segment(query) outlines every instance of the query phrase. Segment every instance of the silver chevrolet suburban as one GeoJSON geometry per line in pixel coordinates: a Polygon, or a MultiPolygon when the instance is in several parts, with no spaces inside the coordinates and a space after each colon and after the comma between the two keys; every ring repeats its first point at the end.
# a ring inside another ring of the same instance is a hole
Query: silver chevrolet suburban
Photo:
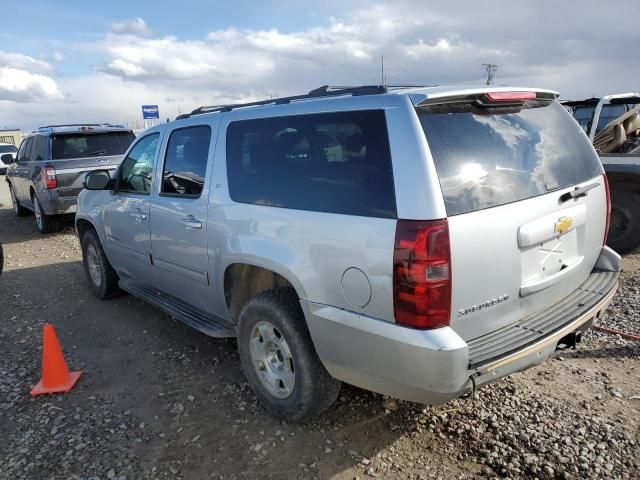
{"type": "Polygon", "coordinates": [[[468,394],[484,384],[542,362],[558,348],[574,347],[583,333],[608,305],[617,287],[621,258],[605,245],[610,203],[606,177],[589,140],[550,90],[526,88],[321,87],[308,94],[244,104],[200,108],[171,122],[148,129],[130,148],[114,177],[98,170],[87,175],[76,218],[89,287],[99,299],[129,292],[211,336],[237,338],[241,364],[251,387],[270,413],[289,420],[304,420],[330,407],[344,382],[405,400],[434,404],[468,394]]]}

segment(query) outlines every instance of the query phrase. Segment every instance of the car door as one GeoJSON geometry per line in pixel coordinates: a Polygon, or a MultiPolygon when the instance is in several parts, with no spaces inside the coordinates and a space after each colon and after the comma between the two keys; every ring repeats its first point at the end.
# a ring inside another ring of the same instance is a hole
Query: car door
{"type": "Polygon", "coordinates": [[[155,274],[154,281],[157,288],[200,309],[211,312],[210,304],[212,280],[209,275],[207,247],[207,219],[209,186],[205,180],[211,168],[217,128],[219,120],[215,119],[213,124],[201,124],[178,128],[166,133],[168,138],[162,161],[159,166],[156,187],[151,206],[151,239],[155,274]]]}
{"type": "Polygon", "coordinates": [[[13,181],[14,191],[18,200],[22,205],[31,206],[31,200],[28,187],[28,180],[29,172],[28,167],[30,160],[30,154],[34,141],[34,137],[29,137],[23,141],[19,150],[14,171],[15,176],[13,181]]]}
{"type": "Polygon", "coordinates": [[[139,139],[129,150],[116,174],[116,186],[112,197],[103,207],[103,221],[105,237],[105,249],[112,264],[121,276],[127,277],[139,283],[150,283],[152,276],[150,230],[150,199],[153,174],[156,156],[161,137],[160,132],[153,132],[139,139]]]}

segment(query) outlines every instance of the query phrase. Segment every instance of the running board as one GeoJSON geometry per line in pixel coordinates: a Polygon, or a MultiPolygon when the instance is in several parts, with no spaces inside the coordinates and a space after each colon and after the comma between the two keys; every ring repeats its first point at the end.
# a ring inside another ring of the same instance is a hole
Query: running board
{"type": "Polygon", "coordinates": [[[118,286],[123,290],[155,306],[171,316],[196,329],[210,336],[221,338],[236,337],[235,325],[228,321],[216,316],[210,314],[192,306],[176,298],[166,294],[152,287],[121,279],[118,286]]]}

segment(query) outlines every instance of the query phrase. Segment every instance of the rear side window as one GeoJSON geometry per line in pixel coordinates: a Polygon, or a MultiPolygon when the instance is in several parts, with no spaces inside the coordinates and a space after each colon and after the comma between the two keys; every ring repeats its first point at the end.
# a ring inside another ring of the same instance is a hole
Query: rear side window
{"type": "Polygon", "coordinates": [[[237,202],[313,211],[373,217],[395,218],[396,210],[391,160],[384,112],[380,110],[301,115],[232,122],[227,129],[227,158],[228,180],[231,198],[237,202]]]}
{"type": "Polygon", "coordinates": [[[443,192],[447,214],[455,215],[497,206],[533,197],[582,182],[601,174],[600,162],[589,142],[578,125],[560,104],[552,102],[520,109],[508,109],[502,112],[493,114],[491,109],[480,111],[464,105],[438,106],[432,109],[420,108],[417,111],[430,148],[443,192]]]}
{"type": "Polygon", "coordinates": [[[48,137],[40,135],[35,137],[34,145],[32,149],[31,155],[31,159],[35,161],[41,161],[46,159],[46,148],[48,137]]]}
{"type": "Polygon", "coordinates": [[[171,134],[167,146],[163,172],[162,193],[166,194],[199,197],[203,189],[211,136],[211,128],[207,126],[195,126],[174,130],[171,134]]]}
{"type": "Polygon", "coordinates": [[[120,155],[124,154],[135,138],[132,132],[123,131],[123,132],[82,133],[66,134],[58,134],[53,136],[52,147],[52,159],[57,160],[82,158],[98,156],[120,155]]]}

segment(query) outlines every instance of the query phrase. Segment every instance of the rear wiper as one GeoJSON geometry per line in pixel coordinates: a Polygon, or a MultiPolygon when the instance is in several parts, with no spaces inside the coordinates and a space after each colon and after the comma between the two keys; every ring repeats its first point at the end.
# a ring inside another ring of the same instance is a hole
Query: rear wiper
{"type": "Polygon", "coordinates": [[[560,198],[560,203],[563,203],[571,199],[576,199],[587,195],[587,192],[599,186],[599,183],[594,183],[581,187],[575,187],[575,189],[564,194],[560,198]]]}

